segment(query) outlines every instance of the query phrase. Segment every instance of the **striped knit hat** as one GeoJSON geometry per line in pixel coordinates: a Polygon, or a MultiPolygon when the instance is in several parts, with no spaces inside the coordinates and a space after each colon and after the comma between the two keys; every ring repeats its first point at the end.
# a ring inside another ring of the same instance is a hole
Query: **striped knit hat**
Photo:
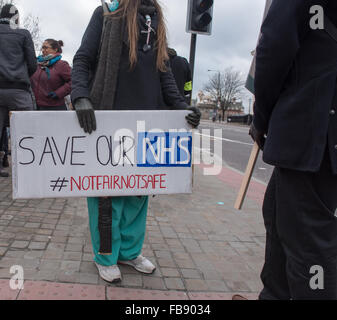
{"type": "Polygon", "coordinates": [[[10,21],[14,16],[18,15],[19,11],[18,11],[17,7],[11,4],[7,4],[2,7],[0,15],[0,22],[10,22],[10,21]]]}

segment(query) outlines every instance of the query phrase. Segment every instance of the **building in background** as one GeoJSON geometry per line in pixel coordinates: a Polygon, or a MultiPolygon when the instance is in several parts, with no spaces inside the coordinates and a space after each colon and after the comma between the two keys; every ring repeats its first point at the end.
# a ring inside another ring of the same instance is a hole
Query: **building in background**
{"type": "MultiPolygon", "coordinates": [[[[202,114],[202,119],[212,120],[215,116],[216,121],[221,113],[221,108],[217,100],[216,102],[211,96],[205,95],[204,91],[199,91],[198,96],[196,103],[197,106],[200,110],[202,114]]],[[[228,116],[237,116],[244,115],[244,109],[243,102],[234,98],[225,111],[225,121],[228,116]]]]}

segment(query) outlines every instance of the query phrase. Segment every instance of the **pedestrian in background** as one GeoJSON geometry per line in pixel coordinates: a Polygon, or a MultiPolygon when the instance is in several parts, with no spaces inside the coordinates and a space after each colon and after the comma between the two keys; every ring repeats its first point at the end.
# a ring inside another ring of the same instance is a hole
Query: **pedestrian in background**
{"type": "MultiPolygon", "coordinates": [[[[30,77],[33,75],[37,68],[36,58],[34,46],[30,32],[27,30],[19,28],[19,12],[14,5],[8,4],[2,7],[0,15],[0,141],[2,141],[2,135],[5,133],[4,128],[8,122],[9,112],[15,110],[33,110],[33,100],[30,91],[30,77]]],[[[10,176],[7,172],[3,171],[3,162],[4,152],[0,150],[0,177],[6,177],[10,176]]]]}
{"type": "Polygon", "coordinates": [[[333,0],[290,0],[285,7],[284,0],[274,0],[261,29],[262,34],[256,52],[255,96],[254,117],[250,133],[263,151],[263,158],[266,163],[276,166],[266,191],[263,207],[263,215],[267,233],[265,261],[261,276],[264,287],[259,298],[264,300],[317,299],[337,299],[337,219],[336,215],[337,201],[337,117],[336,113],[337,101],[337,2],[333,0]],[[320,5],[324,10],[325,30],[310,28],[313,16],[310,12],[313,5],[320,5]]]}
{"type": "Polygon", "coordinates": [[[46,39],[42,46],[42,54],[37,58],[38,64],[38,69],[31,79],[34,94],[36,100],[37,110],[42,111],[46,111],[67,110],[66,104],[64,98],[71,93],[71,68],[67,62],[62,59],[62,54],[63,41],[57,41],[53,39],[46,39]]]}
{"type": "Polygon", "coordinates": [[[8,158],[9,152],[9,137],[8,133],[9,127],[9,120],[8,118],[6,122],[3,126],[3,130],[2,135],[0,141],[0,152],[4,152],[3,153],[2,167],[5,168],[9,167],[9,162],[8,158]]]}
{"type": "Polygon", "coordinates": [[[192,103],[191,102],[192,84],[192,76],[190,66],[186,58],[177,55],[177,51],[172,48],[168,48],[168,53],[170,60],[170,65],[180,93],[185,99],[188,104],[192,103]]]}
{"type": "MultiPolygon", "coordinates": [[[[166,33],[162,9],[156,0],[121,0],[112,2],[108,7],[105,3],[96,9],[83,36],[82,43],[74,58],[72,78],[73,82],[72,95],[73,104],[78,116],[79,122],[84,131],[90,133],[96,129],[96,120],[94,110],[161,110],[169,108],[176,109],[189,109],[193,111],[186,118],[189,123],[195,127],[200,123],[200,111],[196,108],[189,108],[184,99],[179,92],[168,64],[166,33]]],[[[148,196],[88,198],[89,223],[94,254],[94,260],[102,279],[110,282],[120,280],[121,276],[117,263],[130,265],[140,272],[148,274],[154,272],[155,266],[146,258],[141,255],[145,234],[148,205],[148,196]]]]}

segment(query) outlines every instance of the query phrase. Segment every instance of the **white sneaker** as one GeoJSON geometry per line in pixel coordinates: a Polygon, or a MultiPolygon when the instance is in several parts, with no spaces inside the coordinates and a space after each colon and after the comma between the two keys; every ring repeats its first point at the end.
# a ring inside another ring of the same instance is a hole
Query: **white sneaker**
{"type": "Polygon", "coordinates": [[[136,259],[127,261],[118,261],[119,264],[129,265],[133,267],[138,271],[146,274],[150,274],[154,272],[156,268],[149,260],[141,255],[139,255],[136,259]]]}
{"type": "Polygon", "coordinates": [[[99,264],[95,262],[95,264],[98,269],[100,277],[104,280],[108,282],[113,282],[121,280],[121,274],[119,269],[117,265],[108,266],[104,266],[99,264]]]}

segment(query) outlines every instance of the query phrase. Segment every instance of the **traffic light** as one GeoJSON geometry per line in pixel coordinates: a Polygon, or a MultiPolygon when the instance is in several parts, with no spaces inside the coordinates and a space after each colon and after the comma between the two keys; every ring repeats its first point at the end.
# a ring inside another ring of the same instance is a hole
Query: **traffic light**
{"type": "Polygon", "coordinates": [[[214,0],[188,0],[188,9],[187,22],[186,31],[190,33],[210,35],[211,34],[213,9],[214,0]]]}

